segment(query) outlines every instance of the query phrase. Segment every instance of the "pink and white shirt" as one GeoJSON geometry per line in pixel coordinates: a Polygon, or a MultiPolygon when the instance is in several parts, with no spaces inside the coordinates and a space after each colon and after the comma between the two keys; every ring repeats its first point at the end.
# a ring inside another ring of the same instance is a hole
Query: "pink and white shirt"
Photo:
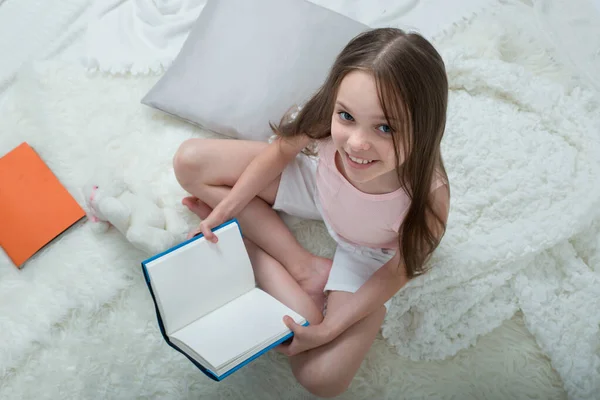
{"type": "MultiPolygon", "coordinates": [[[[410,199],[401,188],[393,192],[382,194],[369,194],[361,191],[355,187],[341,174],[336,165],[335,159],[337,150],[331,140],[320,142],[318,148],[319,158],[316,177],[317,190],[324,219],[339,236],[351,244],[373,248],[398,249],[398,232],[410,205],[410,199]]],[[[432,185],[433,191],[445,183],[439,176],[432,185]]]]}

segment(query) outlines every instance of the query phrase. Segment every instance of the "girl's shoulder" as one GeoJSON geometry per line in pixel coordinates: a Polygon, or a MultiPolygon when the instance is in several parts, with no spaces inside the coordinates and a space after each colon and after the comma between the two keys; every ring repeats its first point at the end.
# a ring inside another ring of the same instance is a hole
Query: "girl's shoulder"
{"type": "Polygon", "coordinates": [[[449,185],[449,180],[444,168],[443,168],[438,165],[438,166],[435,167],[431,183],[431,192],[432,192],[439,188],[444,186],[448,187],[449,185]]]}
{"type": "MultiPolygon", "coordinates": [[[[441,170],[436,170],[432,184],[432,189],[430,193],[431,199],[431,206],[434,212],[445,224],[448,218],[450,205],[450,198],[449,183],[447,175],[441,170]]],[[[433,224],[436,236],[441,233],[436,219],[432,224],[433,224]]]]}

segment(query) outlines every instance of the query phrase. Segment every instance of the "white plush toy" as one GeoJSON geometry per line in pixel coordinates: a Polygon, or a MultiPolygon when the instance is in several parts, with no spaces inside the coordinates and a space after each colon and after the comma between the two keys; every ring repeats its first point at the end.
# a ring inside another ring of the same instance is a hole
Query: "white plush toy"
{"type": "Polygon", "coordinates": [[[90,215],[93,230],[98,233],[105,232],[112,225],[119,231],[137,248],[151,255],[161,252],[182,241],[186,238],[188,228],[186,223],[177,213],[175,209],[159,207],[155,202],[146,197],[133,193],[123,181],[105,180],[100,179],[86,186],[84,192],[90,215]]]}

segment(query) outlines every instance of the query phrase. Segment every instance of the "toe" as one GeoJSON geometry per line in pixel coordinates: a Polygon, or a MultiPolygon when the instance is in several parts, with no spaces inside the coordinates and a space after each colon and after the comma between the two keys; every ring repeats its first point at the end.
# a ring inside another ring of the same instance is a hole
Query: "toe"
{"type": "Polygon", "coordinates": [[[182,204],[186,206],[191,208],[197,202],[197,198],[194,196],[189,196],[182,199],[182,204]]]}

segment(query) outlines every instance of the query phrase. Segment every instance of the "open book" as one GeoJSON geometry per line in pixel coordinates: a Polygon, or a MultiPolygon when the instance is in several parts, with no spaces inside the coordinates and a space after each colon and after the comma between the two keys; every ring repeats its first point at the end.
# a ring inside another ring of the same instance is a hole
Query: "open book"
{"type": "Polygon", "coordinates": [[[141,263],[155,305],[160,329],[167,343],[186,356],[203,372],[212,379],[219,381],[279,344],[290,338],[293,334],[283,322],[283,316],[288,315],[301,325],[308,325],[307,320],[264,291],[257,287],[253,271],[237,220],[233,219],[213,229],[219,240],[217,244],[207,241],[201,234],[141,263]]]}

